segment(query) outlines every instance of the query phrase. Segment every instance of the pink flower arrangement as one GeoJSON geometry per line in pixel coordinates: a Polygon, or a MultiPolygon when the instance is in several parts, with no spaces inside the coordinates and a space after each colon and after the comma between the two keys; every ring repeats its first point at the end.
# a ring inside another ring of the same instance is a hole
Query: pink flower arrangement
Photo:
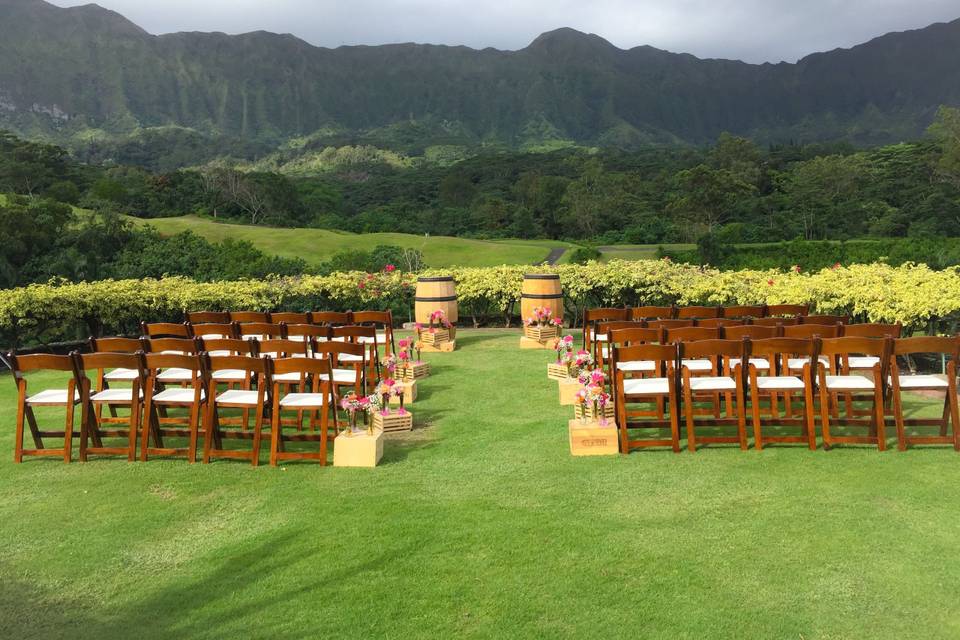
{"type": "Polygon", "coordinates": [[[388,264],[384,266],[384,271],[387,273],[391,273],[395,271],[396,271],[396,266],[392,264],[388,264]]]}
{"type": "Polygon", "coordinates": [[[440,327],[449,329],[453,325],[446,319],[444,311],[439,309],[432,312],[429,317],[429,329],[431,333],[435,332],[435,327],[440,327]]]}
{"type": "Polygon", "coordinates": [[[553,317],[551,308],[547,307],[536,307],[533,312],[533,316],[525,320],[525,325],[531,327],[542,327],[551,326],[560,328],[562,325],[562,319],[553,317]]]}

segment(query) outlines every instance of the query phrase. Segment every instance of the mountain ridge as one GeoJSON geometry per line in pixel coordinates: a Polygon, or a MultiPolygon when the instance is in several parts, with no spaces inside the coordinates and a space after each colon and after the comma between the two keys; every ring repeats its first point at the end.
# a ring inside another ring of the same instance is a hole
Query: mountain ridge
{"type": "Polygon", "coordinates": [[[331,127],[358,133],[425,122],[461,132],[447,140],[460,145],[484,141],[516,147],[567,144],[633,147],[654,143],[703,143],[726,131],[766,141],[847,139],[863,145],[914,137],[924,130],[939,104],[960,104],[960,67],[953,52],[960,49],[960,19],[913,30],[885,34],[853,47],[810,54],[793,63],[754,63],[671,52],[644,45],[622,50],[600,36],[565,27],[545,32],[519,50],[408,43],[319,47],[292,35],[259,30],[233,36],[218,31],[150,34],[118,13],[93,4],[61,9],[42,0],[0,0],[0,126],[22,135],[69,143],[127,135],[155,127],[184,127],[209,137],[230,137],[275,145],[331,127]]]}

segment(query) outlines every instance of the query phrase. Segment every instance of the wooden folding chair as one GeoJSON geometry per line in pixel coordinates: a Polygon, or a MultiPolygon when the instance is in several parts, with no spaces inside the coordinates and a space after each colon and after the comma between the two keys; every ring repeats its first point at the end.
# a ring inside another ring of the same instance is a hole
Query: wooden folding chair
{"type": "Polygon", "coordinates": [[[298,380],[298,392],[284,393],[279,383],[274,383],[272,398],[270,464],[276,466],[281,460],[317,460],[322,466],[327,464],[328,445],[337,435],[337,398],[335,388],[331,383],[331,365],[328,359],[283,358],[272,361],[274,376],[296,376],[298,380]],[[311,412],[311,427],[315,426],[316,417],[319,412],[319,433],[284,434],[283,429],[284,424],[281,413],[285,411],[297,411],[298,415],[305,411],[311,412]],[[293,441],[319,442],[319,452],[286,452],[284,443],[293,441]],[[333,427],[331,432],[330,417],[332,413],[333,427]]]}
{"type": "Polygon", "coordinates": [[[206,324],[229,324],[231,321],[229,312],[200,311],[198,312],[187,312],[187,321],[193,325],[206,324]]]}
{"type": "Polygon", "coordinates": [[[334,388],[348,387],[359,396],[367,395],[368,382],[367,377],[368,369],[368,349],[365,345],[346,342],[330,341],[328,342],[314,342],[312,346],[312,354],[315,359],[328,359],[331,363],[334,388]]]}
{"type": "MultiPolygon", "coordinates": [[[[726,340],[761,339],[771,339],[781,335],[781,326],[768,326],[749,324],[722,327],[721,338],[726,340]]],[[[759,372],[766,374],[770,373],[772,365],[769,359],[759,356],[752,356],[749,363],[759,372]]],[[[776,411],[778,406],[778,393],[770,393],[771,411],[776,411]]],[[[734,366],[740,361],[734,358],[729,360],[730,367],[734,366]]],[[[732,401],[732,395],[726,395],[725,400],[729,405],[732,401]]]]}
{"type": "Polygon", "coordinates": [[[850,319],[849,316],[837,315],[808,315],[804,316],[798,316],[799,323],[802,325],[827,325],[831,326],[838,325],[844,325],[848,324],[850,319]]]}
{"type": "Polygon", "coordinates": [[[675,318],[676,308],[672,306],[638,306],[629,309],[629,319],[634,321],[645,320],[665,320],[675,318]]]}
{"type": "MultiPolygon", "coordinates": [[[[142,350],[142,345],[140,340],[136,338],[116,337],[98,338],[91,337],[89,341],[90,353],[123,353],[132,354],[142,350]]],[[[94,384],[94,392],[100,392],[110,388],[110,383],[129,383],[141,377],[141,371],[134,369],[119,368],[110,370],[97,369],[94,384]]],[[[106,405],[112,419],[117,417],[116,406],[106,405]]],[[[96,405],[97,413],[97,418],[101,420],[103,405],[96,405]]]]}
{"type": "Polygon", "coordinates": [[[622,308],[594,308],[584,310],[583,321],[583,348],[587,351],[593,353],[594,349],[593,345],[599,333],[596,326],[599,322],[618,321],[624,321],[629,320],[629,310],[622,308]]]}
{"type": "MultiPolygon", "coordinates": [[[[606,360],[606,375],[612,386],[618,370],[628,378],[639,377],[654,377],[658,375],[657,362],[648,360],[636,360],[624,362],[615,362],[612,356],[614,349],[647,344],[657,344],[661,342],[663,335],[663,329],[653,329],[635,326],[621,328],[609,328],[608,333],[609,339],[608,343],[611,357],[606,360]]],[[[660,419],[664,418],[664,403],[663,398],[659,396],[656,400],[656,406],[649,414],[660,419]]],[[[613,393],[614,408],[616,409],[617,395],[613,393]]],[[[647,415],[642,412],[638,412],[634,415],[647,415]]],[[[611,325],[628,323],[609,323],[611,325]]],[[[603,368],[603,360],[600,367],[603,368]]]]}
{"type": "MultiPolygon", "coordinates": [[[[902,325],[898,324],[865,323],[845,325],[841,324],[838,328],[838,336],[849,337],[891,338],[896,339],[901,338],[902,325]]],[[[869,370],[877,363],[877,358],[872,356],[850,356],[846,363],[850,371],[869,370]]],[[[845,403],[845,411],[847,415],[864,414],[855,408],[854,403],[866,399],[856,394],[843,394],[845,403]]],[[[887,410],[892,413],[892,406],[887,410]]]]}
{"type": "Polygon", "coordinates": [[[225,458],[249,460],[253,466],[258,466],[263,423],[266,418],[265,410],[269,405],[269,390],[271,386],[271,359],[267,358],[240,356],[211,357],[207,354],[205,362],[206,370],[212,374],[206,393],[207,400],[204,424],[205,428],[203,462],[208,464],[211,458],[225,458]],[[242,390],[230,389],[220,393],[213,375],[216,371],[243,371],[248,380],[257,379],[257,386],[255,390],[242,390]],[[253,412],[255,418],[252,434],[249,430],[224,429],[225,421],[220,418],[221,409],[239,409],[245,412],[253,412]],[[223,439],[252,439],[251,450],[224,449],[223,439]]]}
{"type": "Polygon", "coordinates": [[[254,322],[240,323],[236,324],[241,339],[252,340],[256,340],[279,339],[284,337],[283,332],[284,328],[281,324],[254,322]]]}
{"type": "MultiPolygon", "coordinates": [[[[277,339],[258,341],[258,356],[263,357],[269,357],[275,360],[282,358],[293,358],[306,359],[309,355],[310,348],[309,343],[301,340],[277,339]]],[[[280,373],[274,371],[273,378],[274,386],[280,388],[284,393],[288,393],[303,383],[301,376],[294,372],[280,373]]],[[[303,412],[298,412],[296,420],[291,419],[288,424],[302,428],[303,412]]]]}
{"type": "Polygon", "coordinates": [[[141,424],[143,392],[147,379],[143,351],[134,354],[110,353],[74,354],[75,373],[81,400],[81,424],[79,458],[80,462],[86,462],[89,455],[126,455],[129,462],[136,460],[136,440],[141,424]],[[131,382],[131,388],[109,388],[96,392],[86,371],[121,368],[137,370],[141,374],[131,382]],[[129,408],[129,417],[102,418],[100,408],[104,405],[129,408]],[[126,438],[126,446],[105,446],[102,441],[106,437],[126,438]],[[107,424],[125,424],[122,428],[104,429],[107,424]]]}
{"type": "Polygon", "coordinates": [[[822,339],[820,353],[831,361],[832,369],[838,375],[830,375],[822,361],[817,363],[821,421],[825,450],[837,444],[852,443],[875,444],[880,451],[886,450],[884,406],[884,384],[892,347],[892,339],[884,338],[839,337],[822,339]],[[840,436],[832,434],[830,425],[831,403],[836,402],[838,393],[865,393],[872,393],[872,405],[869,419],[846,416],[841,420],[833,411],[835,423],[847,426],[867,426],[869,430],[866,436],[840,436]],[[858,374],[850,374],[846,362],[851,355],[860,356],[874,356],[880,359],[872,368],[869,376],[858,374]]]}
{"type": "MultiPolygon", "coordinates": [[[[331,341],[337,342],[341,341],[352,344],[358,344],[364,346],[367,351],[363,364],[365,368],[364,373],[364,381],[369,380],[374,381],[378,379],[379,373],[379,345],[377,339],[377,332],[375,328],[367,326],[347,325],[348,326],[335,327],[331,329],[331,341]]],[[[354,356],[341,355],[341,362],[355,362],[354,356]]]]}
{"type": "Polygon", "coordinates": [[[595,332],[592,344],[594,350],[592,354],[598,367],[604,368],[604,363],[610,361],[612,353],[609,341],[611,332],[624,329],[635,328],[642,328],[646,325],[645,321],[628,321],[600,321],[596,323],[594,328],[595,332]]]}
{"type": "Polygon", "coordinates": [[[314,311],[309,314],[310,324],[332,327],[343,326],[352,324],[352,313],[348,311],[346,312],[320,311],[314,311]]]}
{"type": "Polygon", "coordinates": [[[645,344],[623,347],[613,346],[613,361],[617,364],[613,385],[621,454],[626,454],[635,448],[670,446],[674,452],[680,453],[679,434],[679,406],[677,396],[676,367],[679,348],[675,345],[645,344]],[[652,414],[648,411],[628,409],[630,405],[653,402],[660,406],[666,403],[669,415],[667,421],[661,416],[639,420],[652,414]],[[630,438],[629,432],[634,429],[670,428],[670,438],[630,438]],[[646,370],[639,374],[647,377],[637,377],[629,363],[653,363],[653,377],[648,376],[646,370]]]}
{"type": "MultiPolygon", "coordinates": [[[[390,310],[384,311],[355,311],[352,315],[353,324],[361,326],[371,326],[376,328],[377,332],[375,337],[377,344],[383,346],[385,354],[389,355],[395,352],[396,348],[393,330],[393,316],[390,310]]],[[[360,342],[366,342],[370,339],[364,338],[360,342]]]]}
{"type": "Polygon", "coordinates": [[[312,346],[314,342],[326,342],[330,340],[331,336],[331,329],[326,326],[307,324],[289,324],[285,326],[285,334],[288,340],[301,341],[306,343],[308,347],[308,352],[312,354],[312,346]]]}
{"type": "Polygon", "coordinates": [[[816,449],[816,438],[814,394],[816,373],[812,363],[819,360],[819,341],[815,339],[804,339],[769,337],[749,340],[751,355],[748,367],[749,391],[756,450],[762,450],[765,442],[790,443],[806,443],[812,451],[816,449]],[[786,417],[781,417],[777,407],[777,395],[789,392],[803,395],[803,411],[800,418],[794,418],[791,409],[786,417]],[[801,436],[783,435],[764,435],[762,429],[763,425],[772,426],[801,426],[801,436]],[[799,376],[788,374],[786,364],[790,358],[801,358],[805,361],[799,376]],[[770,400],[770,412],[767,418],[761,418],[760,401],[764,396],[770,400]],[[763,369],[755,364],[759,360],[767,364],[763,369]]]}
{"type": "Polygon", "coordinates": [[[16,355],[8,352],[6,359],[12,371],[18,391],[14,463],[21,463],[24,456],[61,456],[65,463],[70,463],[72,458],[72,444],[75,406],[81,402],[75,375],[75,365],[73,356],[52,355],[48,354],[16,355]],[[40,371],[52,371],[71,374],[65,389],[44,389],[31,393],[28,389],[29,374],[40,371]],[[34,411],[34,407],[62,407],[66,410],[64,426],[59,430],[44,429],[40,426],[34,411]],[[28,426],[35,447],[30,449],[24,447],[24,431],[25,421],[28,426]],[[43,438],[63,438],[63,445],[58,448],[48,448],[43,438]]]}
{"type": "Polygon", "coordinates": [[[141,322],[141,331],[143,336],[150,338],[159,338],[163,337],[178,338],[193,338],[192,329],[190,323],[153,323],[141,322]]]}
{"type": "Polygon", "coordinates": [[[193,337],[201,339],[234,339],[240,337],[240,331],[238,323],[227,322],[229,323],[208,323],[191,325],[191,332],[193,337]]]}
{"type": "Polygon", "coordinates": [[[726,318],[742,319],[751,318],[749,319],[762,318],[767,314],[765,305],[736,305],[734,306],[727,306],[721,307],[721,317],[726,318]]]}
{"type": "Polygon", "coordinates": [[[721,308],[717,306],[688,306],[686,307],[678,307],[675,316],[678,319],[695,319],[718,318],[721,314],[721,308]]]}
{"type": "Polygon", "coordinates": [[[781,304],[777,305],[766,305],[765,315],[768,317],[784,317],[791,316],[795,317],[808,315],[809,308],[808,305],[798,304],[781,304]]]}
{"type": "Polygon", "coordinates": [[[705,444],[739,444],[742,451],[748,448],[746,428],[743,363],[749,356],[749,340],[740,341],[715,339],[688,342],[678,341],[684,410],[689,451],[697,451],[697,442],[705,444]],[[697,436],[696,428],[702,426],[716,427],[732,425],[737,427],[737,436],[697,436]],[[722,365],[723,375],[694,376],[688,363],[705,361],[712,361],[714,373],[722,365]],[[696,415],[703,415],[695,408],[695,401],[706,396],[712,399],[714,416],[697,421],[696,415]],[[735,412],[735,417],[722,418],[716,398],[720,393],[735,395],[735,407],[727,407],[728,416],[735,412]],[[737,365],[731,368],[723,359],[737,359],[737,365]]]}
{"type": "Polygon", "coordinates": [[[232,322],[243,324],[251,323],[270,324],[269,312],[249,311],[231,311],[229,314],[231,323],[232,322]]]}
{"type": "Polygon", "coordinates": [[[909,445],[942,444],[952,445],[956,451],[960,451],[960,413],[958,409],[957,362],[960,357],[960,337],[945,337],[926,336],[897,339],[893,340],[890,368],[889,381],[894,414],[894,421],[897,429],[899,450],[905,451],[909,445]],[[945,393],[943,409],[940,419],[904,419],[902,394],[903,390],[911,392],[920,391],[945,393]],[[904,359],[909,367],[911,357],[922,354],[936,355],[946,359],[945,376],[926,374],[904,373],[899,364],[898,357],[904,359]],[[940,428],[937,436],[907,435],[905,426],[934,426],[940,428]],[[948,434],[952,425],[952,435],[948,434]]]}
{"type": "Polygon", "coordinates": [[[150,455],[169,456],[185,456],[190,464],[195,462],[201,417],[205,411],[206,395],[209,380],[203,368],[201,356],[194,354],[181,354],[157,352],[145,354],[145,362],[148,374],[144,399],[144,417],[141,428],[140,445],[140,461],[146,461],[150,455]],[[188,387],[165,388],[161,377],[168,372],[177,372],[179,382],[183,375],[189,375],[188,387]],[[164,442],[164,437],[188,437],[188,447],[167,447],[164,442]],[[168,417],[166,410],[172,408],[188,409],[188,419],[168,417]]]}
{"type": "MultiPolygon", "coordinates": [[[[664,329],[663,342],[668,343],[713,340],[719,340],[721,335],[721,329],[717,327],[679,327],[664,329]]],[[[715,359],[703,358],[695,358],[680,362],[682,366],[695,375],[719,375],[715,359]]]]}
{"type": "Polygon", "coordinates": [[[269,312],[269,322],[275,324],[286,324],[290,325],[295,324],[309,324],[309,312],[269,312]]]}
{"type": "MultiPolygon", "coordinates": [[[[205,338],[200,340],[200,350],[210,357],[259,357],[258,350],[259,344],[257,340],[247,340],[236,338],[229,338],[209,339],[205,338]]],[[[248,370],[226,368],[209,371],[210,381],[216,384],[224,384],[228,390],[248,391],[254,388],[255,379],[248,370]]],[[[229,425],[240,425],[246,430],[249,425],[249,409],[243,409],[240,419],[221,418],[221,423],[229,425]]]]}

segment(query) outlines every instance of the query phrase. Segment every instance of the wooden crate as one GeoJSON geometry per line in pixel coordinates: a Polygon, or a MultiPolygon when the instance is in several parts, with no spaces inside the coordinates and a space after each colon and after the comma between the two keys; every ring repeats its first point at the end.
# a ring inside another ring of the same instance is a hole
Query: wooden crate
{"type": "Polygon", "coordinates": [[[334,439],[334,466],[341,467],[375,467],[381,459],[383,454],[384,431],[380,429],[374,429],[373,435],[369,435],[365,430],[347,435],[347,432],[343,432],[334,439]]]}
{"type": "Polygon", "coordinates": [[[413,415],[408,411],[402,414],[393,411],[388,415],[383,415],[378,411],[373,413],[373,424],[375,429],[379,429],[386,433],[395,432],[411,431],[413,427],[413,415]]]}
{"type": "Polygon", "coordinates": [[[549,326],[524,326],[524,335],[525,337],[538,342],[547,342],[555,339],[559,337],[559,330],[557,327],[549,326]]]}
{"type": "Polygon", "coordinates": [[[420,341],[425,345],[431,345],[436,346],[451,341],[450,331],[446,329],[437,329],[432,332],[426,329],[425,329],[420,332],[420,341]]]}
{"type": "Polygon", "coordinates": [[[579,420],[569,420],[568,426],[570,451],[572,456],[587,456],[614,455],[619,453],[618,429],[611,423],[607,426],[602,427],[595,423],[581,424],[579,420]]]}
{"type": "Polygon", "coordinates": [[[576,394],[583,387],[576,378],[567,378],[558,382],[560,405],[563,406],[570,406],[576,404],[576,394]]]}
{"type": "Polygon", "coordinates": [[[450,341],[435,345],[423,344],[421,351],[424,353],[447,353],[455,351],[456,347],[456,341],[450,341]]]}
{"type": "Polygon", "coordinates": [[[554,348],[552,340],[545,342],[540,342],[529,338],[523,335],[520,339],[520,348],[523,349],[546,350],[553,350],[554,348]]]}
{"type": "MultiPolygon", "coordinates": [[[[607,419],[611,421],[615,420],[615,410],[614,406],[609,402],[604,408],[604,414],[607,419]]],[[[575,418],[579,420],[583,412],[583,406],[579,404],[574,404],[574,414],[575,418]]]]}
{"type": "Polygon", "coordinates": [[[547,378],[555,380],[567,380],[572,378],[568,368],[564,365],[553,363],[548,363],[547,368],[547,378]]]}
{"type": "Polygon", "coordinates": [[[428,377],[431,371],[430,364],[425,362],[410,363],[409,365],[401,370],[398,369],[398,376],[401,381],[410,381],[417,380],[428,377]]]}
{"type": "MultiPolygon", "coordinates": [[[[413,381],[397,382],[396,385],[404,386],[404,404],[406,405],[415,401],[417,397],[417,381],[413,381]]],[[[395,405],[400,406],[399,397],[391,396],[389,400],[390,405],[395,405]]]]}

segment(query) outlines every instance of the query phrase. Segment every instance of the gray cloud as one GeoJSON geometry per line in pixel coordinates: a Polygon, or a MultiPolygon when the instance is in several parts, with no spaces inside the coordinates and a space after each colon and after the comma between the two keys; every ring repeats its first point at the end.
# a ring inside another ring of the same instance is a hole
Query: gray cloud
{"type": "MultiPolygon", "coordinates": [[[[751,62],[795,60],[809,53],[854,45],[888,32],[912,29],[960,17],[958,0],[655,0],[518,0],[483,3],[461,0],[209,0],[99,0],[99,4],[124,15],[151,33],[186,31],[220,31],[238,33],[261,29],[292,34],[316,45],[332,47],[347,44],[379,44],[409,41],[507,49],[523,48],[539,33],[563,26],[598,34],[623,49],[646,44],[664,49],[707,57],[741,59],[751,62]]],[[[53,4],[67,6],[86,4],[83,0],[52,0],[53,4]]]]}

